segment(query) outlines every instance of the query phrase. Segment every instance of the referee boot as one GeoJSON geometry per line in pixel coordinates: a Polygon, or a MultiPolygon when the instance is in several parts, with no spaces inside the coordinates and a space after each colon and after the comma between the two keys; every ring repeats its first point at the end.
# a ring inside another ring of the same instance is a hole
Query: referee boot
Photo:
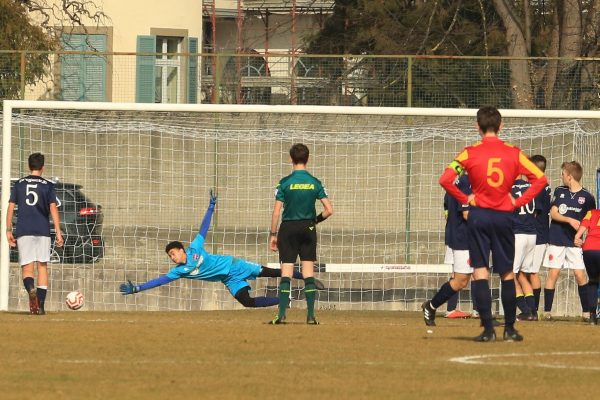
{"type": "Polygon", "coordinates": [[[326,289],[325,286],[322,281],[316,278],[315,277],[314,282],[315,286],[317,290],[324,290],[326,289]]]}
{"type": "Polygon", "coordinates": [[[427,302],[422,303],[421,307],[423,314],[423,318],[426,325],[427,326],[436,326],[435,319],[436,313],[436,309],[432,307],[430,301],[425,301],[427,302]]]}
{"type": "Polygon", "coordinates": [[[503,336],[504,341],[511,341],[509,342],[516,341],[523,341],[523,336],[519,334],[517,330],[512,327],[505,327],[504,333],[503,336]]]}
{"type": "Polygon", "coordinates": [[[282,324],[286,324],[286,317],[284,316],[281,318],[280,319],[277,315],[273,320],[269,321],[268,324],[275,325],[282,324]]]}
{"type": "Polygon", "coordinates": [[[30,314],[35,315],[39,315],[39,301],[37,297],[37,289],[33,286],[28,292],[29,300],[30,314]]]}
{"type": "Polygon", "coordinates": [[[318,325],[320,324],[317,319],[313,317],[314,318],[307,318],[307,324],[310,325],[318,325]]]}

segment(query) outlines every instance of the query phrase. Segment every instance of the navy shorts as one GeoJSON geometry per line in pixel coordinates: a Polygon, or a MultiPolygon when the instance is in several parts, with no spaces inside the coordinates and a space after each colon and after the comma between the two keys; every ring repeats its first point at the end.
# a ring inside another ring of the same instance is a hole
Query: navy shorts
{"type": "Polygon", "coordinates": [[[598,281],[600,277],[600,250],[588,250],[583,252],[583,258],[585,266],[589,279],[593,281],[598,281]]]}
{"type": "Polygon", "coordinates": [[[513,228],[513,212],[508,212],[474,207],[469,210],[468,220],[469,250],[472,268],[490,267],[489,257],[491,251],[493,262],[493,270],[500,274],[511,272],[513,268],[515,249],[515,238],[513,228]]]}

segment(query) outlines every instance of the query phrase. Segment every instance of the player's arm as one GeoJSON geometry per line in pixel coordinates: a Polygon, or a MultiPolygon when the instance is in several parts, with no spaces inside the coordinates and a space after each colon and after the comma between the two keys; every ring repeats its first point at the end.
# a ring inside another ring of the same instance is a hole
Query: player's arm
{"type": "Polygon", "coordinates": [[[587,231],[589,227],[591,219],[591,215],[593,214],[589,210],[586,214],[579,227],[574,238],[574,245],[577,247],[581,247],[583,244],[583,236],[587,231]]]}
{"type": "Polygon", "coordinates": [[[60,219],[58,210],[57,206],[55,202],[51,202],[53,203],[50,203],[50,214],[52,218],[54,226],[55,234],[55,240],[56,246],[60,247],[62,246],[64,242],[61,229],[60,226],[60,219]]]}
{"type": "Polygon", "coordinates": [[[531,186],[525,191],[521,197],[514,200],[514,207],[518,208],[527,204],[532,200],[544,189],[547,184],[547,179],[543,172],[521,152],[519,154],[519,172],[527,177],[531,186]]]}
{"type": "Polygon", "coordinates": [[[7,212],[7,222],[6,220],[7,231],[6,233],[8,242],[11,248],[12,247],[16,247],[17,243],[15,237],[14,239],[12,224],[15,206],[15,203],[11,202],[9,202],[7,212]]]}
{"type": "Polygon", "coordinates": [[[553,221],[564,223],[568,224],[576,230],[578,229],[580,225],[580,221],[576,219],[569,217],[564,216],[559,213],[557,205],[553,205],[550,210],[550,215],[553,221]]]}
{"type": "Polygon", "coordinates": [[[277,242],[277,232],[281,211],[283,206],[283,202],[279,200],[276,200],[273,209],[269,238],[269,248],[273,251],[278,251],[277,242]]]}
{"type": "Polygon", "coordinates": [[[440,177],[439,180],[439,184],[451,195],[461,204],[467,204],[472,199],[473,195],[469,196],[465,194],[454,184],[456,177],[460,175],[464,170],[463,164],[458,160],[462,159],[466,159],[466,150],[455,159],[451,162],[440,177]]]}
{"type": "Polygon", "coordinates": [[[204,216],[199,229],[199,234],[205,239],[210,226],[212,217],[217,201],[217,197],[212,188],[209,192],[210,199],[208,208],[204,216]]]}
{"type": "Polygon", "coordinates": [[[324,221],[332,215],[333,215],[333,207],[331,202],[326,196],[325,198],[321,198],[320,200],[324,208],[324,211],[319,214],[315,219],[315,223],[317,224],[324,221]]]}
{"type": "Polygon", "coordinates": [[[159,277],[141,284],[142,285],[137,285],[133,283],[129,280],[127,282],[120,285],[120,292],[124,295],[128,295],[136,293],[153,288],[167,284],[175,280],[175,278],[173,278],[168,275],[164,275],[159,277]]]}

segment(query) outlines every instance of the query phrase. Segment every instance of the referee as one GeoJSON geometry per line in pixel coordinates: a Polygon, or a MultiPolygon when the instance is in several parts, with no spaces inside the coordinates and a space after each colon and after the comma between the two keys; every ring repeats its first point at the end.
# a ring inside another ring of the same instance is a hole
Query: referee
{"type": "Polygon", "coordinates": [[[329,217],[333,214],[333,207],[321,182],[306,170],[309,157],[309,149],[305,144],[297,143],[292,146],[289,152],[294,172],[280,180],[276,189],[269,241],[269,246],[272,251],[279,251],[279,260],[281,264],[282,276],[279,287],[279,306],[278,315],[269,323],[274,324],[281,324],[285,322],[285,313],[289,305],[290,283],[292,277],[294,265],[299,255],[301,261],[302,273],[305,283],[305,294],[307,305],[307,324],[318,325],[314,312],[316,292],[314,273],[314,263],[316,259],[316,250],[317,244],[316,225],[329,217]],[[322,204],[325,210],[317,216],[315,206],[317,198],[322,204]],[[282,221],[278,231],[280,216],[282,221]]]}

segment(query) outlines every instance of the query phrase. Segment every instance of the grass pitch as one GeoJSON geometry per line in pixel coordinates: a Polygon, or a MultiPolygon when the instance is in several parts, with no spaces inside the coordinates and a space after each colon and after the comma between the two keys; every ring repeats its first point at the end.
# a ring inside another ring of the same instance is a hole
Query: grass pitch
{"type": "Polygon", "coordinates": [[[46,399],[236,399],[245,398],[276,399],[437,399],[580,398],[591,395],[600,372],[600,327],[572,321],[519,323],[517,327],[526,338],[522,343],[508,343],[501,340],[502,328],[496,329],[500,339],[494,343],[473,343],[471,338],[480,332],[479,320],[450,320],[438,317],[438,327],[426,328],[420,313],[365,311],[322,311],[318,313],[322,324],[318,326],[304,325],[304,310],[290,310],[287,325],[273,326],[265,324],[276,312],[271,309],[216,312],[64,312],[35,316],[19,313],[0,313],[0,397],[5,400],[38,397],[46,399]]]}

